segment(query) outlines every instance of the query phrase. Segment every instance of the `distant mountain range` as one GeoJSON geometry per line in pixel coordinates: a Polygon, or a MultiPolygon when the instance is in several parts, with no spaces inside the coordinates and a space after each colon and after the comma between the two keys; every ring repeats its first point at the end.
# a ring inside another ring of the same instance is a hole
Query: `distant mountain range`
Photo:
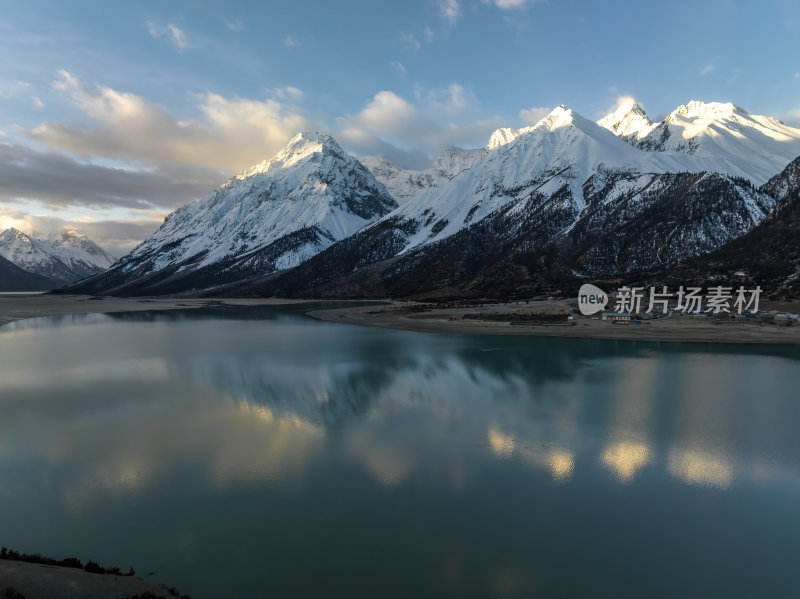
{"type": "Polygon", "coordinates": [[[170,214],[160,230],[106,272],[67,288],[72,292],[133,295],[183,292],[342,297],[507,297],[531,294],[543,288],[589,280],[645,277],[664,272],[733,242],[782,219],[796,174],[787,165],[800,155],[800,131],[772,118],[752,115],[733,104],[692,102],[675,110],[662,121],[654,124],[634,101],[594,123],[562,105],[532,127],[496,130],[485,149],[447,151],[426,171],[404,169],[379,156],[357,160],[345,153],[331,137],[313,132],[297,135],[275,158],[242,172],[207,197],[170,214]]]}
{"type": "Polygon", "coordinates": [[[59,234],[41,235],[28,235],[14,228],[10,228],[0,233],[0,257],[20,271],[8,268],[8,263],[0,273],[0,290],[7,291],[38,290],[51,289],[80,280],[104,271],[116,260],[87,237],[74,231],[65,231],[59,234]]]}

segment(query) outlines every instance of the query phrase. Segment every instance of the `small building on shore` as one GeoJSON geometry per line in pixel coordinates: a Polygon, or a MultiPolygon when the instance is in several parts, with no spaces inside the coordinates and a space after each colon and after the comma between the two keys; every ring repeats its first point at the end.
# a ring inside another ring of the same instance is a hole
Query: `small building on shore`
{"type": "Polygon", "coordinates": [[[631,320],[631,313],[603,312],[601,318],[604,321],[608,321],[614,323],[629,323],[631,320]]]}

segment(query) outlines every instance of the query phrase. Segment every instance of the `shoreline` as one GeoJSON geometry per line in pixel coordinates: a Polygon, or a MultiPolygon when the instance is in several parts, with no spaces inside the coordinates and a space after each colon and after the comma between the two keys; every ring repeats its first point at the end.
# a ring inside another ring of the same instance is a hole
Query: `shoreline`
{"type": "Polygon", "coordinates": [[[269,298],[243,298],[239,299],[219,298],[146,297],[121,298],[117,297],[98,297],[86,295],[52,295],[20,292],[22,293],[0,295],[0,327],[12,322],[32,318],[78,314],[191,309],[224,306],[257,306],[288,305],[310,302],[311,300],[277,299],[269,298]]]}
{"type": "Polygon", "coordinates": [[[780,345],[800,345],[800,327],[779,327],[773,324],[736,321],[724,321],[718,324],[710,320],[697,320],[687,316],[664,318],[646,321],[641,324],[615,324],[577,315],[567,324],[530,324],[524,321],[511,322],[501,317],[510,311],[515,315],[549,312],[553,313],[566,309],[566,301],[538,301],[488,304],[477,307],[428,307],[421,305],[398,303],[383,307],[367,306],[309,311],[308,315],[323,321],[399,330],[429,333],[549,337],[687,343],[763,344],[780,345]],[[481,320],[488,315],[497,314],[498,320],[481,320]]]}
{"type": "MultiPolygon", "coordinates": [[[[544,314],[566,314],[568,309],[566,300],[533,300],[529,302],[490,303],[480,305],[444,306],[396,301],[381,305],[374,304],[311,310],[304,313],[320,321],[426,333],[520,336],[534,336],[617,340],[747,344],[800,345],[800,327],[779,327],[775,325],[736,320],[726,321],[699,320],[686,316],[650,320],[640,324],[612,324],[576,314],[573,321],[546,324],[520,320],[513,322],[502,319],[506,314],[521,317],[544,314]]],[[[171,310],[226,306],[272,306],[306,304],[339,303],[346,300],[258,298],[112,297],[97,297],[85,295],[49,295],[20,293],[0,295],[0,327],[11,322],[32,318],[73,314],[171,310]]]]}

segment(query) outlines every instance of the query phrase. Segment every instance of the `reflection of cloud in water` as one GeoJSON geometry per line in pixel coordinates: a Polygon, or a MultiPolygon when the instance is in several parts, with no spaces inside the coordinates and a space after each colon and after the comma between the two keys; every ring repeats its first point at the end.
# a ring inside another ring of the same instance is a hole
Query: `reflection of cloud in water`
{"type": "Polygon", "coordinates": [[[407,456],[400,455],[396,452],[391,452],[378,448],[371,451],[364,456],[365,465],[370,472],[384,487],[391,488],[397,487],[404,482],[411,472],[413,464],[407,456]]]}
{"type": "Polygon", "coordinates": [[[602,462],[622,483],[626,484],[636,475],[637,471],[648,463],[650,454],[647,446],[641,443],[621,442],[617,442],[606,448],[602,455],[602,462]]]}
{"type": "Polygon", "coordinates": [[[555,482],[567,482],[572,476],[575,465],[575,455],[571,450],[561,447],[546,448],[541,450],[537,449],[536,450],[525,447],[520,453],[522,459],[529,464],[549,470],[551,476],[555,482]]]}
{"type": "Polygon", "coordinates": [[[210,481],[219,488],[242,482],[274,479],[303,469],[311,453],[317,450],[325,435],[323,429],[295,416],[276,415],[267,407],[238,400],[210,401],[198,396],[188,411],[181,404],[172,404],[168,410],[135,411],[128,414],[125,424],[108,430],[98,430],[97,422],[84,414],[67,423],[54,423],[40,431],[37,451],[44,460],[67,467],[78,466],[79,470],[69,478],[63,490],[66,504],[78,509],[99,492],[118,495],[137,491],[165,476],[177,465],[198,461],[206,465],[210,481]]]}
{"type": "Polygon", "coordinates": [[[721,489],[726,489],[730,487],[734,478],[733,467],[724,456],[711,454],[695,448],[670,449],[667,460],[667,469],[672,475],[688,484],[713,487],[721,489]]]}
{"type": "Polygon", "coordinates": [[[494,427],[490,427],[487,435],[490,448],[495,455],[502,458],[508,458],[514,454],[515,444],[515,440],[513,435],[505,433],[494,427]]]}

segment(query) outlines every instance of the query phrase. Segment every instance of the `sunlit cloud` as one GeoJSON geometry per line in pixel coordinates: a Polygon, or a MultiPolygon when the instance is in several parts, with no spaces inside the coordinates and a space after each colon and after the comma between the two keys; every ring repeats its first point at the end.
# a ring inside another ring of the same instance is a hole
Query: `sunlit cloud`
{"type": "MultiPolygon", "coordinates": [[[[47,121],[30,130],[19,129],[20,133],[39,143],[85,157],[95,156],[153,164],[178,164],[236,171],[272,156],[295,134],[306,127],[306,121],[297,108],[274,99],[258,100],[225,97],[209,92],[194,96],[203,120],[182,120],[168,113],[164,108],[130,92],[121,92],[105,86],[88,84],[62,70],[52,87],[88,118],[89,124],[47,121]]],[[[282,88],[287,95],[297,97],[297,88],[282,88]]]]}
{"type": "Polygon", "coordinates": [[[547,107],[532,107],[529,109],[524,109],[519,111],[518,116],[524,125],[533,125],[537,123],[551,112],[553,108],[547,107]]]}
{"type": "Polygon", "coordinates": [[[290,49],[299,46],[300,42],[296,38],[290,34],[287,34],[283,40],[283,44],[286,48],[290,49]]]}
{"type": "Polygon", "coordinates": [[[396,72],[401,73],[405,73],[407,72],[406,68],[401,62],[397,61],[391,61],[390,64],[396,72]]]}
{"type": "Polygon", "coordinates": [[[149,21],[145,24],[149,34],[154,38],[167,38],[173,45],[178,52],[182,53],[185,49],[189,47],[189,42],[185,32],[173,24],[159,25],[149,21]]]}
{"type": "Polygon", "coordinates": [[[338,119],[338,130],[334,135],[357,155],[384,154],[389,158],[412,168],[424,168],[430,157],[437,155],[448,146],[477,147],[485,145],[492,132],[503,123],[503,119],[496,117],[470,121],[467,117],[472,113],[477,101],[473,94],[459,84],[455,83],[441,89],[429,90],[419,88],[415,90],[416,104],[388,90],[377,93],[360,112],[338,119]]]}
{"type": "Polygon", "coordinates": [[[44,103],[39,97],[33,95],[31,104],[34,109],[39,110],[45,108],[45,104],[44,103]]]}

